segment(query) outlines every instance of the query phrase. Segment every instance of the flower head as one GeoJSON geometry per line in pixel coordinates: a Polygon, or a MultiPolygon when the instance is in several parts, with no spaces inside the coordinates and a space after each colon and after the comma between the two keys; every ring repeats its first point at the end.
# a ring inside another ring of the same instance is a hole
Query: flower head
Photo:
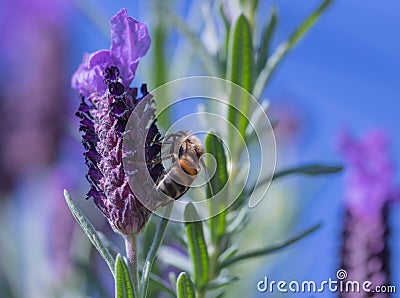
{"type": "MultiPolygon", "coordinates": [[[[348,274],[348,279],[361,282],[368,280],[374,285],[386,285],[390,284],[389,251],[387,239],[390,231],[387,220],[388,205],[394,199],[393,182],[393,167],[389,157],[387,136],[382,131],[376,131],[368,134],[361,141],[352,140],[346,132],[341,135],[340,144],[341,150],[347,160],[346,211],[344,222],[341,268],[346,270],[348,274]]],[[[342,292],[339,297],[361,297],[356,294],[342,292]]],[[[383,298],[389,295],[382,295],[383,298]]]]}
{"type": "MultiPolygon", "coordinates": [[[[146,222],[150,211],[143,206],[133,193],[129,185],[129,178],[124,170],[122,162],[124,153],[122,148],[123,138],[128,120],[135,107],[148,93],[146,85],[142,85],[140,97],[137,88],[129,88],[140,57],[145,54],[149,46],[150,40],[147,34],[147,27],[143,24],[126,15],[126,10],[122,10],[111,19],[112,37],[111,51],[104,50],[85,56],[84,60],[72,79],[72,86],[81,92],[81,102],[77,114],[81,120],[80,130],[83,131],[83,144],[85,148],[85,158],[88,169],[87,179],[92,185],[87,197],[92,197],[95,203],[108,219],[114,229],[124,234],[139,233],[146,222]]],[[[158,159],[162,147],[154,142],[159,140],[160,135],[154,122],[145,139],[149,159],[158,159]]],[[[164,169],[160,164],[154,165],[150,162],[147,168],[155,181],[164,169]]]]}

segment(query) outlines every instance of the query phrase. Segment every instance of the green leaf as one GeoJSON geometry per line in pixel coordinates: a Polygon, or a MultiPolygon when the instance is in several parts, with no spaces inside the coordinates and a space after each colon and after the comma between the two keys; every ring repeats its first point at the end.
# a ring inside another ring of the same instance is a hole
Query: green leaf
{"type": "Polygon", "coordinates": [[[122,255],[118,254],[116,259],[115,266],[115,297],[120,298],[134,298],[132,282],[130,276],[128,268],[125,262],[121,256],[122,255]]]}
{"type": "MultiPolygon", "coordinates": [[[[152,42],[152,53],[153,53],[151,77],[153,81],[153,87],[158,87],[164,84],[169,81],[168,78],[170,73],[167,71],[172,68],[170,68],[170,59],[167,59],[166,54],[166,45],[168,37],[166,33],[170,30],[167,25],[167,21],[164,17],[164,12],[168,5],[166,1],[154,1],[154,6],[155,19],[156,23],[153,27],[152,42]]],[[[172,124],[168,121],[171,119],[170,111],[166,109],[167,117],[158,117],[157,124],[164,128],[168,128],[172,124]]],[[[169,96],[165,93],[166,97],[161,97],[157,100],[166,101],[166,103],[163,102],[162,106],[167,106],[169,96]]],[[[167,92],[167,88],[163,90],[167,92]]]]}
{"type": "MultiPolygon", "coordinates": [[[[221,140],[217,136],[210,132],[205,139],[205,148],[206,152],[212,154],[215,159],[217,164],[216,171],[210,182],[213,193],[216,194],[224,187],[228,180],[227,161],[223,144],[221,140]]],[[[219,213],[217,216],[213,216],[210,220],[210,226],[212,239],[213,243],[217,243],[219,239],[223,235],[225,231],[226,221],[226,211],[220,212],[225,209],[225,204],[220,204],[218,200],[210,200],[210,214],[214,214],[219,213]]],[[[212,196],[210,189],[207,189],[207,196],[210,197],[212,196]]]]}
{"type": "Polygon", "coordinates": [[[315,231],[321,227],[321,224],[317,224],[296,236],[290,239],[280,243],[263,248],[247,252],[247,253],[240,254],[228,259],[220,264],[220,268],[224,268],[240,261],[248,259],[267,255],[273,253],[291,245],[297,242],[315,231]]]}
{"type": "Polygon", "coordinates": [[[221,63],[225,66],[228,54],[229,43],[230,27],[230,23],[226,14],[225,15],[224,7],[224,3],[221,2],[219,8],[219,14],[220,14],[224,25],[225,31],[225,45],[224,47],[220,47],[220,51],[219,55],[221,63]]]}
{"type": "Polygon", "coordinates": [[[272,55],[268,60],[266,64],[263,68],[255,82],[254,88],[252,93],[256,98],[260,99],[262,93],[264,89],[277,67],[283,59],[288,53],[297,43],[309,30],[315,23],[322,14],[328,7],[333,1],[331,0],[324,0],[320,5],[291,35],[286,41],[280,44],[272,55]]]}
{"type": "Polygon", "coordinates": [[[222,263],[228,259],[229,259],[235,255],[238,251],[239,250],[239,246],[238,244],[234,244],[226,249],[217,259],[218,263],[222,263]]]}
{"type": "MultiPolygon", "coordinates": [[[[196,287],[201,289],[207,284],[209,275],[209,259],[206,242],[205,242],[203,230],[203,225],[201,221],[197,221],[193,222],[187,222],[185,226],[191,258],[192,259],[194,280],[196,287]]],[[[185,219],[190,220],[194,220],[199,218],[196,210],[192,203],[188,203],[185,209],[185,219]]]]}
{"type": "MultiPolygon", "coordinates": [[[[331,174],[339,173],[343,168],[342,166],[332,165],[310,164],[306,165],[278,171],[273,174],[272,181],[282,178],[289,175],[296,174],[312,176],[331,174]]],[[[251,187],[246,191],[253,191],[255,187],[259,187],[271,181],[271,177],[267,177],[251,187]]]]}
{"type": "MultiPolygon", "coordinates": [[[[265,115],[267,114],[267,110],[269,106],[269,101],[264,101],[260,103],[260,108],[257,108],[253,113],[250,118],[250,123],[253,125],[248,125],[246,129],[246,143],[249,144],[253,142],[254,140],[258,140],[258,138],[262,138],[262,135],[257,135],[256,130],[253,128],[256,127],[261,119],[265,121],[265,115]]],[[[271,125],[272,130],[276,124],[272,121],[270,123],[271,125]]],[[[268,130],[263,130],[262,133],[267,133],[270,131],[268,130]]]]}
{"type": "Polygon", "coordinates": [[[343,168],[342,166],[328,165],[315,164],[312,164],[308,165],[300,166],[298,167],[284,170],[276,172],[273,177],[273,180],[275,180],[288,175],[293,174],[295,174],[312,175],[310,176],[317,175],[332,174],[340,172],[343,168]]]}
{"type": "Polygon", "coordinates": [[[262,33],[261,40],[258,50],[257,55],[257,63],[256,61],[257,75],[261,72],[265,65],[268,59],[269,55],[270,47],[272,38],[276,28],[278,17],[277,13],[277,9],[275,5],[272,5],[270,11],[269,20],[262,33]]]}
{"type": "Polygon", "coordinates": [[[228,222],[229,223],[226,229],[226,233],[235,234],[239,233],[246,225],[249,221],[249,216],[248,209],[246,208],[240,208],[239,210],[235,211],[231,211],[230,215],[232,216],[228,222]]]}
{"type": "Polygon", "coordinates": [[[140,297],[146,297],[147,295],[148,286],[151,269],[156,257],[157,252],[164,238],[168,222],[169,221],[168,216],[171,210],[172,205],[170,204],[166,211],[166,218],[162,218],[160,221],[155,234],[154,239],[146,258],[143,268],[142,278],[140,286],[140,297]]]}
{"type": "MultiPolygon", "coordinates": [[[[249,92],[251,92],[253,84],[253,79],[254,59],[251,27],[246,17],[242,13],[231,27],[229,41],[227,67],[227,80],[233,82],[249,92]]],[[[228,119],[239,131],[244,138],[245,132],[248,122],[245,115],[248,115],[250,103],[246,97],[236,88],[232,88],[229,95],[230,95],[231,105],[228,111],[228,119]]]]}
{"type": "Polygon", "coordinates": [[[252,22],[253,25],[255,13],[256,13],[258,5],[258,0],[240,0],[240,5],[242,9],[249,17],[252,22]]]}
{"type": "Polygon", "coordinates": [[[95,247],[106,262],[112,273],[114,276],[114,260],[111,253],[107,250],[107,244],[102,241],[102,237],[99,236],[94,227],[89,220],[80,209],[73,201],[70,196],[67,190],[64,190],[64,196],[69,208],[73,215],[76,220],[91,242],[95,247]]]}
{"type": "Polygon", "coordinates": [[[184,272],[181,272],[179,276],[176,283],[177,297],[180,298],[194,298],[196,297],[195,290],[193,283],[189,276],[184,272]]]}

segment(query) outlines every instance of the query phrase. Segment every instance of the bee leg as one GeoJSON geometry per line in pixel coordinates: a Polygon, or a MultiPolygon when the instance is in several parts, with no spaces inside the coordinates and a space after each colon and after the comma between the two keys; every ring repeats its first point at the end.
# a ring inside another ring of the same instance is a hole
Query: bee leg
{"type": "Polygon", "coordinates": [[[150,162],[146,163],[148,165],[154,165],[160,163],[164,160],[172,158],[173,158],[177,159],[176,154],[167,154],[169,155],[165,155],[159,158],[155,159],[150,162]]]}
{"type": "Polygon", "coordinates": [[[165,141],[159,140],[161,141],[155,141],[152,143],[156,145],[160,145],[160,146],[164,144],[173,144],[173,142],[171,141],[165,141]]]}

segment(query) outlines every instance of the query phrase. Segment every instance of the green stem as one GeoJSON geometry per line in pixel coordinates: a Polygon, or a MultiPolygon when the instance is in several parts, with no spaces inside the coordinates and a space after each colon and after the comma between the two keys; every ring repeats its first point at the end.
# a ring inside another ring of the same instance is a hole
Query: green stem
{"type": "Polygon", "coordinates": [[[128,260],[128,264],[130,269],[130,271],[132,278],[135,296],[135,297],[139,297],[137,296],[138,290],[138,280],[137,257],[137,240],[136,242],[137,235],[133,233],[130,234],[125,237],[125,240],[126,256],[128,260]]]}
{"type": "Polygon", "coordinates": [[[139,297],[144,298],[146,297],[147,293],[150,275],[152,266],[155,260],[157,252],[163,241],[169,219],[168,216],[171,210],[172,204],[166,210],[164,215],[165,217],[161,219],[157,228],[152,244],[148,253],[143,267],[143,271],[142,276],[139,292],[139,297]]]}

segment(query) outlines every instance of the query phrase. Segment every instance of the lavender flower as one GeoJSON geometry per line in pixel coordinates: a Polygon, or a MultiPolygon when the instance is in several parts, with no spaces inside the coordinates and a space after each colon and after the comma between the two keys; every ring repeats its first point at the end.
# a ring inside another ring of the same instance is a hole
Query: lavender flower
{"type": "Polygon", "coordinates": [[[68,13],[64,9],[65,1],[37,0],[32,1],[20,0],[2,2],[0,12],[0,32],[2,39],[0,46],[0,68],[3,70],[0,75],[0,175],[0,191],[10,191],[20,177],[28,176],[48,166],[54,161],[59,140],[62,130],[62,122],[65,109],[66,90],[64,86],[65,78],[63,70],[65,65],[65,24],[64,16],[68,13]]]}
{"type": "MultiPolygon", "coordinates": [[[[122,162],[123,156],[122,144],[124,132],[130,115],[140,100],[148,94],[146,85],[142,85],[141,89],[142,97],[138,98],[138,88],[129,88],[140,58],[145,55],[149,47],[150,43],[146,25],[128,16],[124,8],[111,19],[112,39],[112,45],[110,50],[104,50],[85,56],[84,60],[72,78],[72,86],[81,92],[81,102],[77,114],[82,119],[80,128],[83,132],[83,144],[85,148],[85,159],[89,169],[86,177],[92,186],[87,197],[92,197],[95,203],[108,219],[111,225],[115,230],[127,235],[140,232],[146,222],[150,212],[135,196],[129,186],[129,178],[124,171],[122,162]]],[[[159,158],[161,146],[153,143],[161,138],[157,128],[153,122],[146,139],[147,156],[150,160],[159,158]]],[[[160,164],[154,165],[149,164],[147,168],[155,182],[164,169],[160,164]]],[[[133,138],[136,132],[131,132],[133,138]]]]}
{"type": "MultiPolygon", "coordinates": [[[[344,234],[344,240],[342,248],[342,268],[348,272],[348,280],[354,280],[362,282],[369,280],[375,285],[388,285],[390,280],[388,245],[387,241],[389,230],[387,219],[388,204],[394,200],[393,181],[393,167],[388,155],[387,137],[383,132],[377,131],[369,134],[360,141],[354,141],[345,133],[341,136],[340,147],[347,160],[346,207],[344,234]]],[[[364,297],[364,293],[341,293],[341,297],[364,297]]],[[[388,297],[388,295],[382,295],[378,297],[388,297]]]]}

